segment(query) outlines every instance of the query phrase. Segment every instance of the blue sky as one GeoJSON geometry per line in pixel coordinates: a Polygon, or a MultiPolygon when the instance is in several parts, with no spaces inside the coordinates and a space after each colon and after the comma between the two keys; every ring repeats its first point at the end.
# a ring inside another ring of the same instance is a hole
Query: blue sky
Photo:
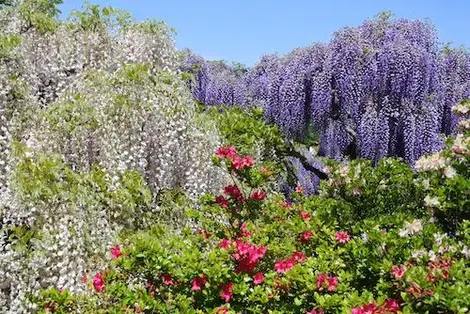
{"type": "MultiPolygon", "coordinates": [[[[345,26],[355,26],[383,11],[391,10],[396,17],[428,19],[436,26],[441,42],[451,42],[456,46],[464,45],[470,48],[470,0],[427,0],[395,0],[391,1],[353,0],[320,1],[308,0],[182,0],[92,0],[91,3],[128,10],[138,21],[148,18],[156,18],[165,21],[177,30],[176,42],[178,48],[188,48],[208,59],[221,59],[229,61],[237,61],[249,66],[253,65],[263,54],[276,53],[284,54],[297,47],[305,46],[315,42],[328,42],[335,31],[345,26]]],[[[79,0],[65,0],[61,7],[64,17],[73,9],[79,9],[83,2],[79,0]]]]}

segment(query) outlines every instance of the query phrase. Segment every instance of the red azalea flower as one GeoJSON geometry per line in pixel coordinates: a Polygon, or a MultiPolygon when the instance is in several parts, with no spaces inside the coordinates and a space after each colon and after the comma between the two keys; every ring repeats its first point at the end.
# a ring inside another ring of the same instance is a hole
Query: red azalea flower
{"type": "Polygon", "coordinates": [[[301,210],[300,215],[304,220],[309,220],[311,219],[311,215],[307,212],[306,211],[302,211],[301,210]]]}
{"type": "Polygon", "coordinates": [[[123,255],[120,249],[120,245],[117,245],[115,246],[111,248],[110,247],[110,251],[113,257],[113,259],[116,259],[123,255]]]}
{"type": "Polygon", "coordinates": [[[220,195],[216,197],[215,203],[219,204],[222,208],[228,208],[229,204],[228,200],[226,199],[225,198],[223,195],[220,195]]]}
{"type": "Polygon", "coordinates": [[[230,159],[234,158],[237,154],[237,152],[235,148],[231,146],[221,146],[223,147],[219,147],[216,152],[216,156],[220,158],[230,158],[230,159]]]}
{"type": "Polygon", "coordinates": [[[313,309],[310,311],[306,312],[306,314],[324,314],[323,310],[319,310],[313,309]]]}
{"type": "Polygon", "coordinates": [[[422,290],[420,286],[414,283],[412,283],[410,289],[409,287],[406,291],[409,295],[410,297],[414,297],[416,298],[421,296],[422,294],[422,290]]]}
{"type": "Polygon", "coordinates": [[[228,307],[224,306],[219,306],[217,309],[217,314],[225,314],[229,312],[231,310],[228,307]]]}
{"type": "Polygon", "coordinates": [[[338,231],[340,232],[336,232],[335,238],[339,243],[344,244],[350,241],[350,234],[349,236],[348,232],[338,231]]]}
{"type": "Polygon", "coordinates": [[[402,279],[405,273],[405,268],[402,266],[393,265],[392,268],[392,273],[395,278],[395,279],[400,280],[402,279]]]}
{"type": "Polygon", "coordinates": [[[231,240],[223,239],[222,239],[219,245],[220,248],[224,249],[228,249],[233,242],[231,240]]]}
{"type": "Polygon", "coordinates": [[[229,185],[224,188],[224,192],[228,195],[232,197],[234,199],[240,204],[242,204],[244,200],[243,196],[238,186],[234,185],[229,185]]]}
{"type": "Polygon", "coordinates": [[[365,305],[361,306],[363,307],[353,308],[351,311],[352,314],[374,314],[377,308],[375,302],[365,305]]]}
{"type": "Polygon", "coordinates": [[[170,286],[175,284],[175,282],[173,278],[170,274],[163,274],[162,277],[163,284],[167,286],[170,286]]]}
{"type": "Polygon", "coordinates": [[[264,191],[256,190],[257,191],[253,191],[250,196],[250,199],[258,201],[261,201],[265,199],[267,195],[266,194],[264,191]]]}
{"type": "Polygon", "coordinates": [[[338,277],[334,276],[330,276],[329,278],[328,276],[328,286],[327,290],[330,292],[332,292],[336,290],[339,281],[338,277]]]}
{"type": "Polygon", "coordinates": [[[400,310],[401,309],[398,301],[394,299],[386,299],[383,305],[384,309],[388,312],[394,313],[398,313],[400,310]]]}
{"type": "Polygon", "coordinates": [[[88,280],[87,275],[88,274],[83,274],[81,278],[81,282],[83,283],[87,283],[88,280]]]}
{"type": "Polygon", "coordinates": [[[313,236],[313,232],[308,230],[303,232],[300,235],[301,242],[305,243],[309,241],[312,237],[313,236]]]}
{"type": "Polygon", "coordinates": [[[100,293],[102,293],[104,290],[105,283],[101,272],[97,272],[93,280],[93,285],[96,291],[100,293]]]}
{"type": "Polygon", "coordinates": [[[258,285],[262,283],[263,283],[265,278],[263,273],[259,272],[257,273],[253,276],[253,281],[254,285],[258,285]]]}
{"type": "Polygon", "coordinates": [[[250,237],[252,234],[247,228],[245,223],[243,223],[240,228],[240,236],[243,237],[250,237]]]}
{"type": "Polygon", "coordinates": [[[225,301],[225,302],[229,302],[232,296],[233,291],[233,287],[234,283],[233,282],[229,282],[221,285],[221,290],[222,290],[220,295],[221,299],[225,301]]]}
{"type": "Polygon", "coordinates": [[[373,302],[369,304],[363,306],[362,308],[364,312],[364,314],[372,314],[374,313],[376,309],[376,305],[375,302],[373,302]]]}
{"type": "Polygon", "coordinates": [[[301,263],[305,261],[307,258],[304,252],[294,252],[292,255],[292,257],[297,263],[301,263]]]}
{"type": "Polygon", "coordinates": [[[201,291],[202,289],[205,285],[207,281],[207,279],[206,275],[201,276],[196,277],[192,280],[192,284],[191,289],[193,291],[201,291]]]}

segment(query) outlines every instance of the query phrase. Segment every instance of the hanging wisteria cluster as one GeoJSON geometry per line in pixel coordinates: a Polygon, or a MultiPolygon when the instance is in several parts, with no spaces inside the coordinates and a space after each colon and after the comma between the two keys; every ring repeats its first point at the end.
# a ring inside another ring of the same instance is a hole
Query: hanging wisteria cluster
{"type": "Polygon", "coordinates": [[[138,228],[151,222],[146,219],[159,210],[152,196],[168,189],[180,189],[192,198],[223,185],[224,175],[212,165],[210,155],[221,144],[213,126],[195,119],[195,108],[193,99],[180,75],[179,58],[173,42],[171,29],[159,22],[148,21],[137,23],[126,14],[112,9],[89,5],[83,12],[75,12],[68,21],[62,22],[57,19],[57,1],[17,0],[10,6],[0,6],[0,291],[0,313],[33,313],[35,305],[27,301],[42,288],[55,287],[76,291],[84,289],[83,276],[96,268],[122,228],[138,228]]]}
{"type": "Polygon", "coordinates": [[[375,160],[388,156],[398,156],[411,163],[424,154],[438,150],[443,143],[442,134],[447,135],[454,133],[458,121],[450,109],[455,103],[470,95],[470,54],[462,50],[440,48],[435,30],[428,22],[401,19],[395,20],[384,14],[376,19],[367,21],[359,27],[343,29],[335,33],[329,44],[318,44],[295,50],[283,57],[265,56],[250,70],[235,81],[234,70],[210,71],[210,63],[201,59],[197,61],[200,72],[195,72],[196,82],[191,90],[195,96],[206,94],[206,98],[198,97],[201,102],[211,105],[217,104],[252,105],[263,107],[267,120],[278,125],[289,138],[304,137],[309,127],[320,133],[320,155],[338,159],[342,159],[349,155],[375,160]],[[223,89],[224,97],[207,98],[207,94],[213,94],[215,85],[218,93],[223,89]]]}

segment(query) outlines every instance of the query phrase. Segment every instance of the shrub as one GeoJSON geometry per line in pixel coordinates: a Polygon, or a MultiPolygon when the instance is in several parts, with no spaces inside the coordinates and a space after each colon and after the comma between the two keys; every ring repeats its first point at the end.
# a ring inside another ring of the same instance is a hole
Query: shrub
{"type": "MultiPolygon", "coordinates": [[[[199,229],[186,228],[179,233],[162,226],[123,239],[123,246],[114,254],[115,260],[99,273],[89,275],[89,289],[94,291],[87,301],[73,296],[45,290],[39,301],[43,308],[53,305],[56,312],[65,311],[66,305],[95,313],[135,312],[152,313],[386,313],[463,312],[467,311],[466,294],[470,291],[469,252],[468,222],[462,226],[458,239],[444,234],[438,225],[424,212],[419,220],[405,211],[358,220],[355,215],[353,202],[320,196],[306,198],[300,193],[294,193],[294,203],[287,202],[282,195],[264,193],[264,186],[270,179],[249,156],[239,156],[234,147],[222,147],[217,152],[215,162],[226,167],[236,181],[225,187],[221,195],[208,195],[202,198],[199,210],[187,213],[196,221],[199,229]]],[[[394,194],[396,202],[400,202],[402,194],[394,194]]]]}

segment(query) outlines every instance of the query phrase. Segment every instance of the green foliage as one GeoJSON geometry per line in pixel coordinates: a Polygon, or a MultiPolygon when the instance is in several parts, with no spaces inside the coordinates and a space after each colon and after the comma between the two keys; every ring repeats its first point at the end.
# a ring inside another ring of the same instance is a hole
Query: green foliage
{"type": "Polygon", "coordinates": [[[92,106],[85,102],[83,97],[78,94],[72,96],[70,101],[65,103],[57,103],[49,107],[42,113],[53,131],[58,132],[64,132],[67,134],[71,134],[80,129],[88,129],[93,130],[97,128],[96,111],[95,107],[92,106]]]}
{"type": "Polygon", "coordinates": [[[467,296],[470,291],[469,253],[470,237],[469,222],[462,223],[457,239],[444,234],[437,223],[430,220],[430,214],[420,208],[417,200],[419,193],[415,192],[405,200],[403,192],[413,181],[413,172],[400,162],[386,159],[374,171],[368,162],[356,162],[347,169],[333,170],[336,197],[332,199],[329,195],[307,198],[296,192],[294,204],[288,202],[279,194],[253,196],[253,191],[263,191],[271,179],[270,175],[257,180],[259,165],[237,167],[240,158],[234,150],[224,149],[213,160],[228,169],[238,189],[233,185],[227,187],[223,195],[216,196],[207,195],[201,199],[199,208],[188,213],[199,228],[187,228],[177,231],[165,226],[156,226],[151,230],[125,236],[123,247],[112,264],[99,274],[104,281],[89,282],[89,289],[103,289],[85,301],[79,296],[65,298],[45,290],[40,299],[41,304],[54,304],[58,312],[67,306],[81,308],[83,313],[120,313],[129,311],[151,313],[305,313],[314,309],[326,313],[350,313],[352,309],[368,305],[386,313],[395,313],[400,309],[405,313],[436,313],[441,312],[464,313],[468,310],[467,296]],[[361,189],[362,194],[348,195],[352,181],[361,189]],[[372,214],[373,210],[365,208],[365,202],[373,200],[373,194],[379,199],[369,205],[382,214],[372,214]],[[382,192],[384,185],[386,190],[399,189],[389,196],[382,192]],[[410,214],[412,203],[419,219],[410,214]],[[364,220],[357,219],[357,215],[365,215],[364,220]]]}
{"type": "Polygon", "coordinates": [[[126,171],[113,177],[95,165],[89,172],[76,172],[69,168],[59,156],[47,154],[28,154],[28,150],[17,144],[16,151],[18,163],[14,171],[12,184],[21,201],[27,204],[41,206],[54,206],[58,204],[68,204],[76,206],[103,207],[111,217],[117,220],[122,219],[130,229],[140,227],[145,217],[144,213],[149,214],[146,210],[150,207],[152,200],[152,195],[141,175],[135,171],[126,171]],[[141,212],[141,216],[137,217],[136,212],[141,212]]]}
{"type": "Polygon", "coordinates": [[[73,10],[70,15],[70,21],[73,22],[83,30],[89,32],[105,31],[109,28],[116,27],[121,27],[125,28],[130,26],[132,23],[132,17],[126,10],[120,10],[110,7],[101,7],[98,5],[94,5],[87,3],[83,5],[83,11],[73,10]]]}
{"type": "Polygon", "coordinates": [[[239,108],[229,107],[215,107],[213,108],[206,108],[204,114],[208,114],[215,121],[220,133],[224,140],[223,144],[234,146],[241,154],[259,155],[262,160],[278,160],[276,153],[284,148],[284,143],[282,135],[276,126],[270,125],[264,121],[262,109],[248,109],[244,110],[239,108]]]}
{"type": "Polygon", "coordinates": [[[21,41],[20,37],[16,35],[0,35],[0,59],[5,58],[8,56],[13,49],[20,45],[21,41]]]}
{"type": "Polygon", "coordinates": [[[387,214],[400,213],[419,214],[418,210],[423,207],[422,201],[424,197],[422,189],[415,184],[415,175],[412,169],[406,163],[390,158],[386,158],[380,160],[375,167],[370,161],[360,160],[355,160],[346,165],[330,162],[331,173],[328,181],[323,181],[321,187],[320,192],[323,196],[341,200],[348,204],[353,210],[353,219],[362,219],[370,217],[379,217],[387,214]]]}
{"type": "Polygon", "coordinates": [[[56,18],[60,12],[58,5],[62,3],[62,0],[26,0],[18,2],[21,4],[15,9],[20,13],[22,17],[27,23],[27,28],[33,28],[42,33],[51,32],[55,30],[59,26],[59,22],[56,18]]]}

